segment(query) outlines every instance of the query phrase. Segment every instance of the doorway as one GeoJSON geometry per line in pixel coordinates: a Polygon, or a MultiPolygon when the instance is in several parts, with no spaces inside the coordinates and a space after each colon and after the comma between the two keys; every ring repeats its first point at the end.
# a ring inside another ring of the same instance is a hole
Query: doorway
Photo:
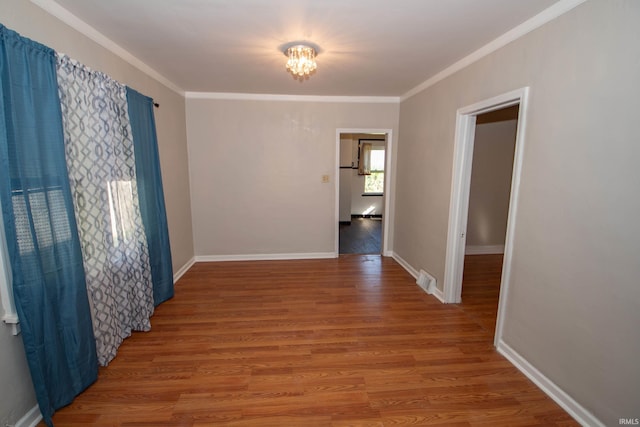
{"type": "Polygon", "coordinates": [[[495,330],[509,205],[519,105],[512,106],[477,115],[475,128],[468,210],[465,252],[462,285],[462,308],[480,323],[484,329],[493,333],[495,330]]]}
{"type": "Polygon", "coordinates": [[[388,229],[388,197],[390,189],[390,130],[358,130],[338,129],[337,134],[336,156],[337,162],[336,197],[336,256],[343,254],[369,254],[380,255],[386,252],[386,233],[388,229]]]}
{"type": "Polygon", "coordinates": [[[494,343],[497,347],[502,335],[504,316],[511,269],[513,239],[524,148],[524,133],[526,126],[526,114],[529,88],[520,89],[497,96],[460,109],[457,113],[452,194],[451,199],[446,255],[444,286],[444,301],[448,303],[460,303],[462,298],[462,285],[468,228],[468,221],[472,167],[477,118],[483,114],[518,105],[515,145],[504,242],[504,252],[500,277],[498,305],[495,329],[494,343]]]}

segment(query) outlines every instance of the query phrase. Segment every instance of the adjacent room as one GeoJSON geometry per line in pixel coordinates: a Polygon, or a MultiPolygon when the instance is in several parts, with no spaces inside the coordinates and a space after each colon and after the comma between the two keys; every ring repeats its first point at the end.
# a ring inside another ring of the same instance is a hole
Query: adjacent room
{"type": "Polygon", "coordinates": [[[361,134],[339,133],[340,149],[340,169],[338,177],[339,183],[339,254],[382,254],[383,222],[383,213],[385,205],[384,190],[385,184],[386,134],[361,134]]]}
{"type": "Polygon", "coordinates": [[[640,146],[634,125],[640,106],[640,2],[633,0],[483,0],[431,1],[331,0],[5,0],[0,3],[0,205],[0,426],[208,426],[340,426],[355,425],[506,426],[635,425],[640,418],[640,371],[638,367],[640,311],[640,197],[640,146]]]}

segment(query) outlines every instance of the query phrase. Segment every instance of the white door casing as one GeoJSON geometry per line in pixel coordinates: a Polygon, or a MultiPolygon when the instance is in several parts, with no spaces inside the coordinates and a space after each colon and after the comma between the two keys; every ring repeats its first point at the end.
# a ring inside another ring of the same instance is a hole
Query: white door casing
{"type": "Polygon", "coordinates": [[[497,319],[494,343],[497,344],[502,334],[511,269],[515,222],[518,200],[526,124],[529,88],[525,87],[484,100],[462,108],[457,111],[451,196],[443,289],[445,303],[460,303],[461,299],[469,196],[475,132],[476,117],[484,113],[518,104],[519,109],[509,208],[497,319]]]}

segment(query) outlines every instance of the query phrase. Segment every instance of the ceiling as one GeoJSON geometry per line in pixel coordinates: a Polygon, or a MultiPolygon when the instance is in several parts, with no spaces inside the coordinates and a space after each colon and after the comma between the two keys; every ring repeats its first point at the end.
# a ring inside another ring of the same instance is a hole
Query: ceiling
{"type": "Polygon", "coordinates": [[[133,55],[183,91],[266,94],[349,96],[401,96],[439,72],[554,4],[557,0],[165,0],[54,0],[58,4],[133,55]],[[287,43],[305,39],[320,47],[317,72],[305,81],[295,80],[285,69],[285,57],[280,47],[287,43]]]}

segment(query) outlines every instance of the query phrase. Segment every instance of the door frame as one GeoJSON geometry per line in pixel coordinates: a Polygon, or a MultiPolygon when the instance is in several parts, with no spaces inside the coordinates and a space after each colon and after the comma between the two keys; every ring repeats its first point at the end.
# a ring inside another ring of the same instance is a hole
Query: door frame
{"type": "Polygon", "coordinates": [[[339,257],[339,209],[340,187],[340,135],[346,133],[381,134],[386,134],[385,143],[385,176],[383,204],[383,226],[381,255],[387,256],[391,256],[388,239],[390,223],[390,203],[392,191],[391,180],[392,175],[393,143],[393,129],[367,128],[337,128],[336,133],[335,162],[335,217],[334,222],[335,226],[334,239],[334,251],[335,257],[339,257]]]}
{"type": "Polygon", "coordinates": [[[473,158],[476,118],[480,114],[519,104],[518,118],[510,197],[500,289],[494,345],[497,345],[502,335],[508,290],[510,282],[514,234],[519,195],[524,147],[529,91],[529,87],[523,87],[461,108],[457,111],[453,168],[445,267],[443,290],[445,303],[460,303],[461,299],[467,225],[472,162],[473,158]]]}

